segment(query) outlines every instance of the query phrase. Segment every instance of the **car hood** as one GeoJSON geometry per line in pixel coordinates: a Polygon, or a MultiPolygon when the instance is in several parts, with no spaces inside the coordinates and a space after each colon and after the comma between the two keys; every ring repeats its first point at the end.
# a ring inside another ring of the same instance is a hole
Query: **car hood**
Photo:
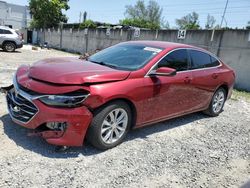
{"type": "Polygon", "coordinates": [[[65,58],[52,58],[43,60],[35,63],[29,69],[28,76],[31,78],[47,82],[59,84],[77,84],[92,83],[96,83],[116,81],[124,80],[128,77],[130,73],[129,71],[125,71],[113,69],[109,67],[101,65],[87,61],[81,60],[75,57],[65,58]]]}

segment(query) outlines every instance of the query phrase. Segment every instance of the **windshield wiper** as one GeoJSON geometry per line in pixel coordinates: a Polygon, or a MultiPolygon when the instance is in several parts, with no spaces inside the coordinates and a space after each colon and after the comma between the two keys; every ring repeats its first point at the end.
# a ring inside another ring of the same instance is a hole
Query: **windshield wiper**
{"type": "Polygon", "coordinates": [[[109,64],[102,62],[94,61],[92,60],[88,60],[93,63],[94,63],[105,66],[112,68],[115,68],[116,70],[117,66],[109,64]]]}

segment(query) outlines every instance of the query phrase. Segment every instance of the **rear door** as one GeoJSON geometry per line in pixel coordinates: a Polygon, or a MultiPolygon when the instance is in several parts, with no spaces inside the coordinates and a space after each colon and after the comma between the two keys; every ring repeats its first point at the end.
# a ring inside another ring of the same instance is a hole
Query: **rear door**
{"type": "Polygon", "coordinates": [[[189,49],[188,51],[190,56],[191,64],[192,76],[193,78],[192,83],[193,87],[196,91],[195,100],[195,105],[197,109],[204,108],[208,105],[215,90],[219,84],[219,71],[217,67],[221,64],[220,63],[218,59],[205,52],[193,49],[189,49]]]}
{"type": "Polygon", "coordinates": [[[4,29],[0,29],[0,45],[1,43],[1,46],[4,41],[12,38],[12,32],[8,30],[4,29]]]}

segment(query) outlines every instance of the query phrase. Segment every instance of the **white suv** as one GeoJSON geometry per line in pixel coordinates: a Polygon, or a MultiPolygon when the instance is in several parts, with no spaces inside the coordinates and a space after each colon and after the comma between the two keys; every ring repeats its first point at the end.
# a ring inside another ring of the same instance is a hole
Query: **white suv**
{"type": "Polygon", "coordinates": [[[22,48],[23,44],[22,36],[16,31],[10,28],[4,26],[0,26],[0,49],[1,47],[4,51],[11,52],[15,51],[15,49],[20,48],[22,48]]]}

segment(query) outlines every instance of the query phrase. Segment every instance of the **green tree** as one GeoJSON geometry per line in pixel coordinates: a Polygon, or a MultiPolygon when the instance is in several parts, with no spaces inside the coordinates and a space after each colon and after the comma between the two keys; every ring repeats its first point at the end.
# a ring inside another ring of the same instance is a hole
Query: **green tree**
{"type": "Polygon", "coordinates": [[[199,17],[199,15],[195,12],[193,12],[185,16],[180,19],[176,19],[176,23],[179,28],[182,29],[198,29],[200,28],[198,19],[199,17]]]}
{"type": "Polygon", "coordinates": [[[80,28],[82,29],[83,28],[96,28],[97,26],[94,21],[90,20],[88,20],[84,21],[84,22],[80,24],[80,28]]]}
{"type": "Polygon", "coordinates": [[[68,6],[68,0],[29,0],[29,5],[32,16],[32,18],[31,27],[40,28],[46,28],[56,26],[61,22],[67,23],[67,19],[66,15],[62,13],[62,10],[67,10],[71,7],[68,6]]]}
{"type": "Polygon", "coordinates": [[[164,23],[163,17],[162,16],[162,12],[163,10],[156,1],[152,0],[149,1],[147,6],[143,0],[138,0],[136,4],[134,6],[132,5],[127,5],[126,8],[125,14],[126,18],[125,19],[120,21],[121,24],[126,25],[144,28],[157,29],[159,29],[164,23]]]}
{"type": "Polygon", "coordinates": [[[142,28],[158,29],[161,27],[159,25],[151,22],[139,19],[132,19],[127,18],[125,19],[120,21],[120,24],[128,26],[132,26],[142,28]]]}
{"type": "Polygon", "coordinates": [[[205,25],[205,28],[208,29],[212,29],[213,28],[216,21],[214,17],[209,14],[207,16],[207,21],[205,25]]]}

